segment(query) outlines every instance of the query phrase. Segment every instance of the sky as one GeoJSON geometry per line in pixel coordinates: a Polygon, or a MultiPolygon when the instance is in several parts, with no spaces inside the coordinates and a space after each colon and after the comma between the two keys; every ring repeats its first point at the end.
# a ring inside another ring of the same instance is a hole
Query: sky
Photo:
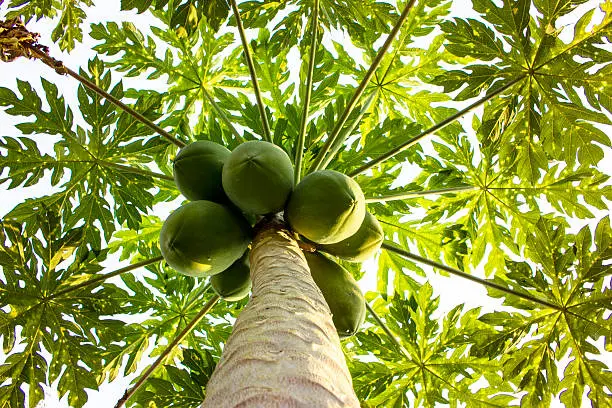
{"type": "MultiPolygon", "coordinates": [[[[459,278],[441,276],[428,270],[427,279],[440,297],[440,306],[438,312],[441,315],[463,301],[468,309],[481,306],[488,309],[501,310],[501,300],[488,297],[485,289],[481,285],[459,278]]],[[[76,106],[76,90],[79,84],[70,77],[58,75],[38,61],[21,59],[9,64],[0,64],[0,85],[16,90],[16,79],[27,80],[40,90],[40,77],[44,77],[57,85],[61,92],[72,106],[76,106]]],[[[41,34],[41,42],[50,46],[52,55],[64,62],[67,67],[75,68],[86,64],[87,60],[94,57],[95,53],[91,48],[94,42],[85,35],[85,41],[69,54],[62,52],[48,40],[55,24],[45,20],[28,24],[30,30],[41,34]]],[[[97,1],[95,8],[87,10],[88,19],[84,25],[86,35],[89,24],[112,20],[130,21],[143,31],[153,20],[147,13],[139,15],[134,12],[119,12],[119,0],[97,1]]],[[[119,399],[135,375],[125,378],[120,378],[111,385],[103,384],[98,392],[89,392],[90,400],[84,407],[95,408],[107,407],[119,399]]],[[[0,186],[0,217],[5,214],[26,197],[40,196],[51,193],[49,188],[44,187],[45,183],[40,183],[33,187],[16,189],[7,191],[5,185],[0,186]]],[[[165,89],[165,82],[161,79],[155,81],[130,78],[123,78],[126,87],[156,89],[161,90],[165,89]]],[[[0,112],[0,136],[17,136],[21,133],[12,125],[19,122],[15,118],[0,112]]],[[[374,289],[376,276],[376,261],[365,262],[364,267],[367,272],[360,282],[362,290],[374,289]]],[[[68,408],[67,399],[58,400],[54,390],[50,388],[45,399],[38,407],[59,408],[68,408]]],[[[163,218],[173,209],[178,206],[178,201],[155,208],[155,214],[163,218]]],[[[58,137],[49,137],[41,143],[41,150],[51,153],[53,144],[58,137]]],[[[463,1],[455,1],[452,15],[464,15],[468,7],[461,7],[463,1]]],[[[608,166],[607,173],[612,175],[612,156],[608,150],[604,161],[608,166]]],[[[107,264],[109,271],[117,268],[118,263],[112,261],[107,264]]],[[[153,360],[146,357],[141,363],[142,368],[153,360]]],[[[3,5],[0,9],[0,19],[4,14],[7,6],[3,5]]],[[[471,115],[464,117],[465,123],[471,123],[471,115]]],[[[591,7],[597,1],[591,1],[582,7],[591,7]]],[[[559,23],[571,25],[573,21],[563,21],[559,23]]],[[[113,79],[118,81],[119,75],[113,74],[113,79]]],[[[0,362],[6,357],[0,352],[0,362]]],[[[561,406],[557,401],[554,406],[561,406]]]]}

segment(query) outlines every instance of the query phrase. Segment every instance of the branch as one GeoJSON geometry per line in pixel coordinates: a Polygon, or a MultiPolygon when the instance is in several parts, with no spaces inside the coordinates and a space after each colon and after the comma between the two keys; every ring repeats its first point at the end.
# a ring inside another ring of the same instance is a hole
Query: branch
{"type": "Polygon", "coordinates": [[[364,172],[414,145],[425,137],[430,135],[452,123],[456,120],[480,106],[506,90],[517,83],[525,77],[525,75],[521,75],[492,93],[487,95],[473,103],[464,109],[424,131],[406,142],[375,159],[371,161],[349,174],[349,176],[354,177],[364,172]]]}
{"type": "Polygon", "coordinates": [[[366,300],[365,304],[367,309],[372,316],[376,321],[380,327],[387,335],[398,348],[407,359],[412,360],[408,352],[397,339],[388,327],[377,314],[366,300]]]}
{"type": "Polygon", "coordinates": [[[242,135],[240,135],[227,116],[219,106],[214,99],[206,89],[202,87],[203,93],[207,99],[211,104],[216,113],[219,115],[222,120],[228,127],[234,135],[239,141],[244,139],[242,135]]]}
{"type": "Polygon", "coordinates": [[[261,94],[253,62],[247,42],[246,35],[237,6],[236,0],[230,0],[231,6],[237,22],[237,25],[249,71],[251,77],[258,106],[262,122],[264,133],[264,141],[272,142],[271,134],[261,94]]]}
{"type": "Polygon", "coordinates": [[[48,55],[43,58],[42,55],[38,58],[47,65],[55,69],[58,74],[66,74],[77,80],[92,91],[121,109],[134,118],[150,128],[169,142],[180,148],[184,147],[186,144],[169,133],[141,114],[100,88],[94,83],[68,68],[64,66],[62,62],[52,59],[53,65],[47,59],[48,55]]]}
{"type": "Polygon", "coordinates": [[[469,191],[478,190],[480,187],[470,186],[461,186],[457,187],[453,187],[433,190],[417,191],[411,191],[377,197],[369,197],[365,199],[365,203],[376,203],[401,200],[417,197],[420,197],[429,195],[444,194],[457,192],[464,191],[469,191]]]}
{"type": "Polygon", "coordinates": [[[307,76],[307,81],[305,87],[305,95],[303,109],[295,154],[295,168],[294,181],[296,185],[299,183],[301,177],[302,163],[304,151],[306,129],[308,120],[309,110],[313,84],[313,76],[316,56],[318,29],[318,18],[319,0],[314,0],[311,31],[311,37],[309,62],[307,76]]]}
{"type": "MultiPolygon", "coordinates": [[[[203,307],[202,309],[194,318],[175,338],[172,342],[167,345],[164,351],[150,367],[144,372],[135,385],[124,393],[124,394],[114,407],[119,408],[125,404],[144,383],[177,345],[182,342],[191,331],[212,308],[220,298],[216,293],[203,307]]],[[[206,285],[207,290],[211,285],[206,285]]]]}
{"type": "Polygon", "coordinates": [[[477,277],[456,269],[425,258],[411,253],[394,245],[388,241],[384,241],[381,247],[404,257],[445,271],[456,276],[481,284],[488,287],[535,303],[559,311],[564,310],[559,306],[542,299],[540,299],[527,293],[518,292],[488,280],[477,277]]]}
{"type": "Polygon", "coordinates": [[[19,19],[14,19],[3,22],[0,22],[0,27],[4,30],[2,33],[2,38],[9,38],[14,41],[10,43],[0,42],[0,60],[7,62],[12,61],[19,57],[33,58],[38,59],[61,75],[67,74],[100,96],[104,98],[156,132],[170,142],[180,148],[185,146],[185,143],[179,140],[145,117],[120,101],[99,87],[94,83],[68,68],[60,61],[50,56],[48,47],[38,44],[37,39],[41,36],[37,33],[30,33],[19,19]]]}
{"type": "Polygon", "coordinates": [[[353,110],[356,106],[366,87],[375,73],[385,55],[408,16],[409,12],[414,4],[416,0],[410,0],[405,7],[396,24],[393,28],[382,47],[378,52],[368,71],[356,90],[332,132],[332,133],[317,156],[310,169],[311,172],[321,169],[323,161],[333,145],[337,143],[336,139],[338,139],[341,132],[342,128],[353,110]]]}
{"type": "Polygon", "coordinates": [[[50,298],[57,298],[66,294],[85,287],[90,286],[127,272],[162,261],[164,257],[159,256],[146,260],[121,268],[109,273],[98,276],[97,277],[81,283],[67,288],[58,292],[54,293],[50,298]]]}

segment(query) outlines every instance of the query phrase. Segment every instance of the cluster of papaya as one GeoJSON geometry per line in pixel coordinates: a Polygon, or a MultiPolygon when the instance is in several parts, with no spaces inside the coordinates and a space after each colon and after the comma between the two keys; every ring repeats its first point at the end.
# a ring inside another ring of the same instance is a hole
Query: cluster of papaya
{"type": "Polygon", "coordinates": [[[180,273],[192,276],[211,276],[212,287],[222,298],[232,301],[239,300],[248,295],[251,287],[248,247],[253,236],[252,222],[256,217],[284,212],[284,219],[292,230],[319,251],[304,253],[314,280],[323,294],[330,308],[337,331],[341,337],[353,335],[365,319],[365,300],[356,282],[348,271],[320,251],[354,262],[360,262],[373,256],[380,247],[383,239],[383,231],[376,218],[366,211],[363,193],[356,182],[342,173],[330,170],[316,171],[306,176],[295,187],[293,166],[290,158],[279,146],[263,141],[251,141],[241,144],[232,151],[211,141],[198,141],[188,145],[179,151],[174,161],[174,178],[179,191],[190,201],[172,213],[162,227],[160,239],[161,251],[167,263],[180,273]]]}

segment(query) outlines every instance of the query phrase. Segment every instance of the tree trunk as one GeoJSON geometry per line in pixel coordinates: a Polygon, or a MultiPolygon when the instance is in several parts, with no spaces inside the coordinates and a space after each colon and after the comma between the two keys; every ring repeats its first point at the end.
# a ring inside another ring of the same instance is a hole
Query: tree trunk
{"type": "Polygon", "coordinates": [[[203,408],[271,407],[359,407],[359,403],[353,390],[351,378],[329,308],[311,276],[305,259],[295,240],[276,224],[259,232],[253,242],[251,253],[251,275],[253,282],[252,297],[237,319],[222,356],[208,384],[203,408]]]}

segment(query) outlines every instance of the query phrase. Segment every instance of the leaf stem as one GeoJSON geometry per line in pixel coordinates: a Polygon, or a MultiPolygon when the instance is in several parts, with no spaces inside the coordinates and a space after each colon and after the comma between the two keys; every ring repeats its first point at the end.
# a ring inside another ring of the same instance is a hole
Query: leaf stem
{"type": "Polygon", "coordinates": [[[307,79],[305,87],[305,96],[303,104],[303,108],[295,154],[295,169],[294,180],[296,185],[299,183],[301,176],[303,156],[304,152],[306,129],[308,121],[309,109],[313,84],[313,78],[316,56],[318,29],[318,22],[319,0],[314,0],[311,25],[311,36],[309,62],[307,75],[307,79]]]}
{"type": "Polygon", "coordinates": [[[259,85],[254,65],[247,41],[245,32],[237,5],[235,0],[230,0],[231,5],[237,24],[237,26],[241,40],[247,64],[252,81],[255,95],[262,122],[264,132],[263,136],[265,141],[272,142],[271,134],[264,105],[263,102],[259,85]]]}
{"type": "Polygon", "coordinates": [[[353,132],[362,119],[365,114],[369,109],[375,98],[377,91],[374,91],[368,98],[365,103],[362,107],[359,114],[351,124],[343,129],[335,145],[331,149],[331,153],[327,155],[320,167],[320,169],[325,169],[333,159],[339,152],[343,146],[344,141],[353,134],[353,132]]]}
{"type": "Polygon", "coordinates": [[[50,297],[57,298],[66,294],[88,286],[90,286],[127,272],[162,261],[164,257],[158,256],[121,268],[109,273],[101,275],[97,277],[73,286],[71,286],[65,289],[55,293],[50,297]]]}
{"type": "Polygon", "coordinates": [[[159,134],[171,143],[180,148],[184,147],[185,143],[175,137],[145,117],[93,83],[76,72],[68,68],[60,61],[54,58],[34,47],[28,46],[32,54],[38,59],[61,75],[66,74],[70,76],[100,96],[104,98],[159,134]]]}
{"type": "Polygon", "coordinates": [[[370,304],[366,300],[365,304],[368,311],[375,320],[380,327],[387,335],[398,348],[407,359],[412,360],[408,352],[399,341],[387,326],[373,309],[370,304]]]}
{"type": "Polygon", "coordinates": [[[321,169],[325,157],[329,152],[332,146],[336,144],[342,129],[345,123],[360,99],[371,79],[374,75],[382,60],[407,18],[411,9],[416,0],[410,0],[405,7],[397,22],[388,36],[385,42],[378,52],[370,67],[346,107],[343,113],[333,129],[332,133],[317,156],[310,169],[311,172],[321,169]]]}
{"type": "Polygon", "coordinates": [[[452,193],[456,192],[465,191],[469,191],[478,190],[480,187],[470,186],[460,186],[454,187],[432,190],[418,191],[411,191],[388,195],[377,197],[367,197],[365,200],[366,203],[376,203],[400,200],[431,195],[452,193]]]}
{"type": "Polygon", "coordinates": [[[476,101],[464,109],[452,115],[446,119],[431,127],[406,142],[373,160],[365,164],[356,170],[349,174],[349,176],[354,177],[368,170],[373,167],[418,143],[423,138],[430,135],[452,123],[456,120],[485,103],[517,83],[525,77],[525,75],[521,75],[493,92],[476,101]]]}
{"type": "MultiPolygon", "coordinates": [[[[154,372],[157,368],[180,342],[182,342],[191,331],[212,308],[220,298],[216,293],[203,307],[202,309],[186,327],[176,336],[172,342],[167,345],[163,352],[148,369],[144,372],[135,385],[124,393],[124,394],[114,407],[119,408],[124,405],[154,372]]],[[[210,283],[206,288],[207,290],[210,286],[210,283]]]]}
{"type": "Polygon", "coordinates": [[[471,275],[459,270],[411,253],[392,244],[388,241],[384,241],[381,248],[394,252],[399,255],[430,266],[436,268],[443,270],[449,273],[460,277],[483,285],[496,290],[528,300],[535,303],[558,311],[562,311],[561,307],[542,299],[540,299],[527,293],[518,292],[488,280],[471,275]]]}
{"type": "Polygon", "coordinates": [[[243,140],[243,137],[238,132],[229,119],[225,113],[206,89],[202,87],[203,93],[215,111],[220,117],[224,123],[228,126],[234,136],[239,140],[243,140]]]}
{"type": "Polygon", "coordinates": [[[153,172],[151,171],[134,167],[106,161],[99,161],[97,163],[106,167],[116,168],[116,169],[124,171],[151,177],[170,181],[174,181],[173,177],[165,174],[153,172]]]}

